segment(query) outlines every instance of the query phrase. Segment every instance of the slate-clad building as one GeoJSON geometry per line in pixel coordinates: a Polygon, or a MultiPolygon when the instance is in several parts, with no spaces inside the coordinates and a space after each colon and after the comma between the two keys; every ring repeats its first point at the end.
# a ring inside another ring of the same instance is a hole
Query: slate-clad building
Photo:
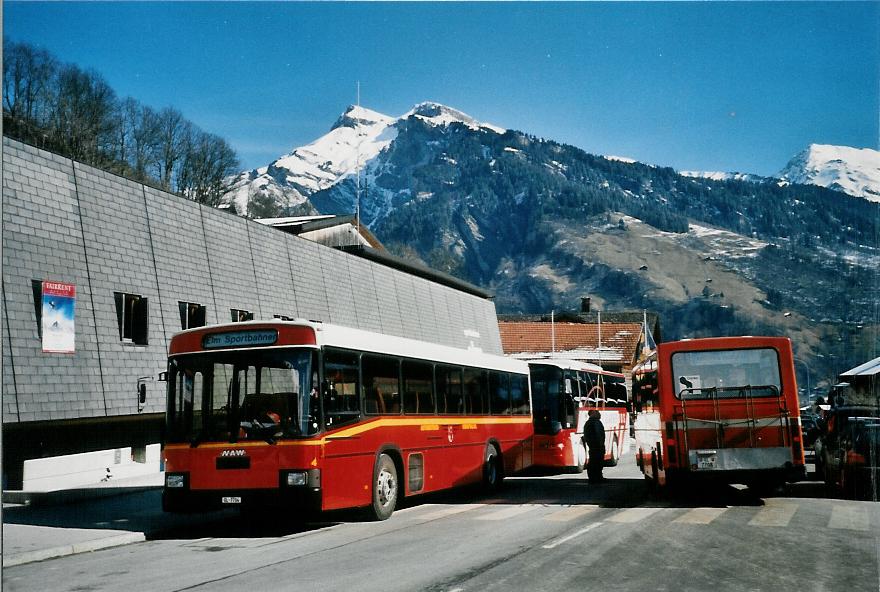
{"type": "Polygon", "coordinates": [[[3,137],[2,401],[4,470],[7,485],[14,488],[22,459],[120,446],[138,446],[160,440],[165,386],[153,382],[144,408],[139,414],[136,393],[137,378],[156,375],[164,369],[169,336],[185,327],[249,318],[264,319],[276,316],[317,320],[459,347],[477,346],[490,353],[502,354],[494,303],[477,289],[466,290],[438,275],[410,273],[404,266],[323,246],[277,229],[226,213],[3,137]],[[75,352],[44,354],[41,335],[41,289],[43,280],[75,285],[75,352]]]}

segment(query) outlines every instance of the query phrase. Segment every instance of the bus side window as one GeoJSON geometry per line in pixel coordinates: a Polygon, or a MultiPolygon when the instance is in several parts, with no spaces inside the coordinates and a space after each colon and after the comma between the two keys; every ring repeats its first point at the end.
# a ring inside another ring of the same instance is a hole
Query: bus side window
{"type": "Polygon", "coordinates": [[[514,415],[529,415],[528,385],[528,380],[525,375],[515,374],[510,374],[511,410],[514,415]]]}
{"type": "Polygon", "coordinates": [[[434,414],[435,410],[433,390],[433,369],[430,363],[403,361],[402,368],[404,391],[404,414],[434,414]]]}
{"type": "Polygon", "coordinates": [[[324,357],[324,380],[321,385],[321,394],[323,405],[325,425],[330,428],[357,420],[360,415],[360,394],[358,374],[358,355],[350,352],[326,350],[324,357]]]}
{"type": "Polygon", "coordinates": [[[362,358],[362,371],[365,388],[365,409],[367,413],[376,414],[391,414],[396,415],[401,412],[400,398],[399,374],[400,364],[398,359],[385,356],[371,355],[364,354],[362,358]]]}
{"type": "Polygon", "coordinates": [[[466,406],[466,413],[474,415],[485,415],[488,411],[487,388],[486,381],[487,379],[485,371],[466,368],[464,371],[464,379],[466,406]]]}
{"type": "Polygon", "coordinates": [[[437,389],[438,407],[438,412],[442,414],[457,414],[459,415],[464,413],[464,401],[462,393],[462,368],[460,367],[437,365],[435,371],[437,389]]]}
{"type": "Polygon", "coordinates": [[[510,415],[509,374],[495,371],[490,371],[489,376],[490,400],[490,412],[494,415],[510,415]]]}

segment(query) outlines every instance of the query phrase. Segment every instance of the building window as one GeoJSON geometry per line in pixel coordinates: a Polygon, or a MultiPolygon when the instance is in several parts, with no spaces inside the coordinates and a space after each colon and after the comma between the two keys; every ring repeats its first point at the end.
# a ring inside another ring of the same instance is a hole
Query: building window
{"type": "Polygon", "coordinates": [[[179,306],[181,325],[181,329],[186,329],[205,326],[206,322],[206,310],[205,306],[195,303],[185,302],[179,301],[179,306]]]}
{"type": "Polygon", "coordinates": [[[38,336],[42,340],[42,280],[32,280],[32,285],[35,313],[37,326],[38,336]]]}
{"type": "Polygon", "coordinates": [[[125,342],[143,345],[148,344],[148,299],[140,295],[118,292],[114,292],[120,340],[125,342]]]}
{"type": "Polygon", "coordinates": [[[238,309],[231,309],[231,318],[232,322],[239,322],[252,321],[254,318],[254,313],[250,311],[238,309]]]}

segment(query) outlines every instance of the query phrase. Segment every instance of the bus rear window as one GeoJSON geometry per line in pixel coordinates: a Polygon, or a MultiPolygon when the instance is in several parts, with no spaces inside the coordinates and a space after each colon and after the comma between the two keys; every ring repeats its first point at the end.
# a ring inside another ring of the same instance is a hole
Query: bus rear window
{"type": "Polygon", "coordinates": [[[778,354],[773,348],[754,349],[677,352],[672,355],[672,376],[676,397],[680,399],[767,397],[778,397],[781,392],[781,381],[778,354]]]}

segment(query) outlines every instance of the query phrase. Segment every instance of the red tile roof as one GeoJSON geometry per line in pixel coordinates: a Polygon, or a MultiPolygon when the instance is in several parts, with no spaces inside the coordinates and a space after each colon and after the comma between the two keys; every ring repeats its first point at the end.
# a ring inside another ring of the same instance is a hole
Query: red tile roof
{"type": "Polygon", "coordinates": [[[601,323],[601,351],[598,350],[599,342],[599,328],[598,324],[578,323],[556,323],[553,330],[550,322],[516,321],[499,321],[499,326],[504,354],[541,353],[549,353],[553,351],[553,342],[551,331],[555,331],[555,352],[578,352],[577,358],[589,361],[615,361],[625,366],[631,366],[634,362],[642,330],[641,323],[601,323]]]}

